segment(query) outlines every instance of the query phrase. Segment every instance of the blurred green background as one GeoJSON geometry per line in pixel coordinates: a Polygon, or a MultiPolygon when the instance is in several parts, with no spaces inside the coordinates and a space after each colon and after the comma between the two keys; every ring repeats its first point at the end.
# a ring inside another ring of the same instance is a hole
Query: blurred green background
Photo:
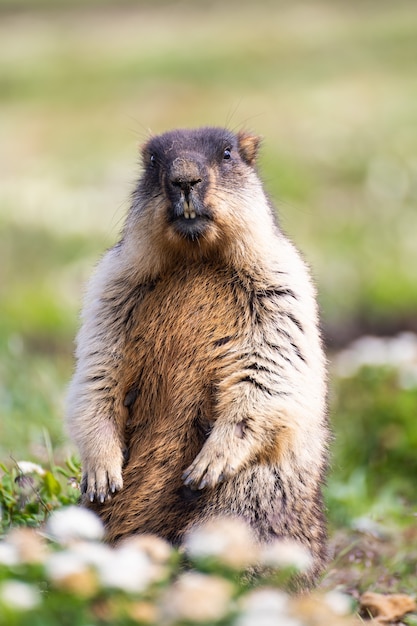
{"type": "MultiPolygon", "coordinates": [[[[417,10],[415,0],[325,1],[228,1],[134,2],[0,1],[0,458],[44,458],[50,441],[59,459],[70,452],[62,427],[65,388],[71,374],[73,343],[84,283],[102,252],[117,240],[138,170],[138,147],[150,134],[181,126],[215,125],[251,129],[264,137],[259,168],[267,189],[278,207],[281,223],[311,264],[319,289],[324,332],[330,356],[348,341],[364,333],[390,333],[417,329],[417,10]]],[[[415,472],[417,385],[400,386],[389,364],[382,373],[359,370],[346,378],[332,373],[331,411],[337,433],[330,489],[330,503],[369,500],[395,478],[395,493],[414,500],[411,479],[415,472]],[[405,436],[392,454],[391,424],[405,436]]]]}

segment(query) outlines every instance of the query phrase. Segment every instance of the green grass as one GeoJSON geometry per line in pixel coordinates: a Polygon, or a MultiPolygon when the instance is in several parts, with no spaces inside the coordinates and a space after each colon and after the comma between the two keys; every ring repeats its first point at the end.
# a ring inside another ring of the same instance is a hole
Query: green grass
{"type": "MultiPolygon", "coordinates": [[[[417,14],[413,1],[349,3],[312,0],[308,3],[276,2],[127,3],[116,7],[108,3],[54,7],[20,0],[19,5],[0,0],[0,459],[11,467],[14,459],[49,460],[51,441],[56,461],[63,462],[71,450],[63,430],[65,392],[72,368],[72,354],[84,284],[101,254],[117,239],[135,180],[139,174],[138,147],[153,132],[175,127],[211,124],[250,128],[264,137],[259,169],[267,189],[278,207],[281,223],[311,263],[318,286],[324,326],[335,341],[360,323],[395,326],[414,321],[417,307],[417,106],[417,14]]],[[[353,527],[356,519],[364,516],[383,524],[408,526],[415,507],[416,390],[400,387],[394,372],[367,368],[349,379],[339,379],[332,371],[331,413],[336,433],[327,497],[332,529],[353,527]]],[[[407,540],[405,535],[396,553],[385,556],[395,570],[407,540]]],[[[409,590],[412,578],[407,569],[404,585],[409,590]]],[[[366,558],[357,567],[364,574],[366,558]]]]}

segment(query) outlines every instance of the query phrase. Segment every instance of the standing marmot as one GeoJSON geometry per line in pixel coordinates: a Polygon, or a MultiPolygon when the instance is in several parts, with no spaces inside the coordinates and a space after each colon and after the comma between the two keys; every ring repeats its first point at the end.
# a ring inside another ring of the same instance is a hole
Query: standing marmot
{"type": "Polygon", "coordinates": [[[326,534],[322,503],[321,486],[326,465],[325,364],[319,337],[315,293],[306,268],[295,248],[281,232],[254,167],[259,138],[243,133],[234,134],[221,128],[173,131],[150,139],[142,150],[144,172],[135,191],[121,240],[104,256],[88,288],[77,350],[77,368],[70,387],[68,423],[82,457],[84,503],[96,510],[105,522],[110,542],[133,533],[153,532],[177,544],[193,525],[219,515],[244,517],[262,543],[281,536],[299,540],[313,552],[316,574],[324,563],[326,534]]]}

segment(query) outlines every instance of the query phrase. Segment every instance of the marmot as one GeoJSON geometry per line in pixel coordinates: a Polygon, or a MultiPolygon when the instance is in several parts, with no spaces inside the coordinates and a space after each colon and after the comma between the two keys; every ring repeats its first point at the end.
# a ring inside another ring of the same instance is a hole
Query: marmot
{"type": "Polygon", "coordinates": [[[243,131],[235,134],[219,127],[171,131],[151,138],[142,148],[143,172],[135,191],[120,241],[103,257],[88,287],[77,344],[77,366],[69,391],[68,424],[80,452],[83,466],[83,502],[102,516],[110,543],[134,533],[154,533],[177,545],[192,527],[215,516],[238,516],[247,521],[260,543],[280,537],[296,539],[309,548],[315,559],[313,578],[322,568],[326,554],[326,531],[321,490],[327,461],[326,377],[314,288],[305,264],[291,242],[282,234],[255,167],[259,138],[243,131]]]}

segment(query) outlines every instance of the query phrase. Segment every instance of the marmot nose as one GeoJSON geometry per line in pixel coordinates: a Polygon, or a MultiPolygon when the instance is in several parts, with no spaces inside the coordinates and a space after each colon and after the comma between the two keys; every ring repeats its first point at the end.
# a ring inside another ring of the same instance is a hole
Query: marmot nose
{"type": "Polygon", "coordinates": [[[170,181],[173,186],[178,187],[185,193],[189,193],[192,187],[193,187],[202,181],[200,169],[198,165],[195,161],[182,158],[176,158],[173,162],[170,173],[170,181]]]}
{"type": "Polygon", "coordinates": [[[179,187],[185,194],[189,194],[192,188],[202,180],[201,178],[190,180],[185,180],[182,178],[179,178],[175,179],[171,179],[172,186],[179,187]]]}

